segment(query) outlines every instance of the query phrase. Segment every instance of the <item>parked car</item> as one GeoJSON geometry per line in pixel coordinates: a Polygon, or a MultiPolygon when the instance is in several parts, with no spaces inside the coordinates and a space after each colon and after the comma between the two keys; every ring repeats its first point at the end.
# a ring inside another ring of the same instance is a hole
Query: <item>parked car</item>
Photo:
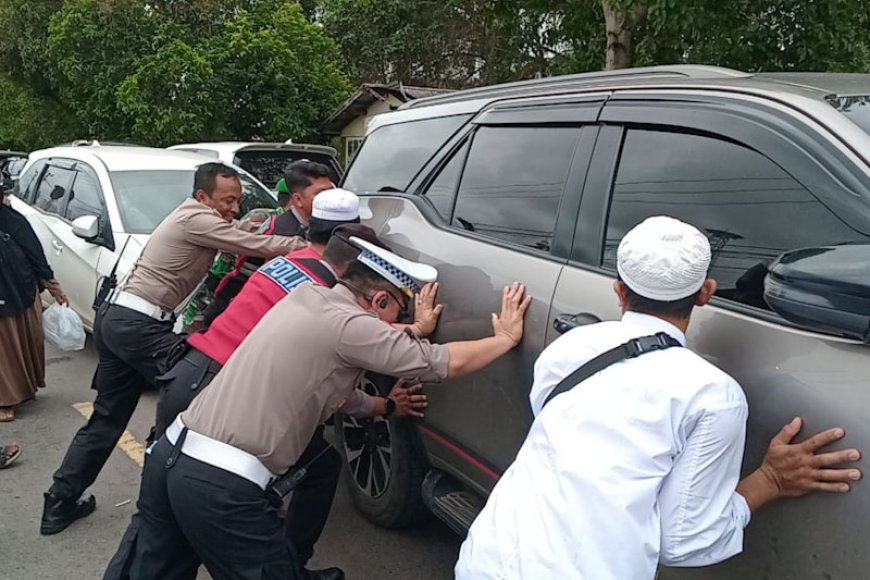
{"type": "MultiPolygon", "coordinates": [[[[81,317],[88,331],[92,328],[95,313],[92,308],[97,288],[120,259],[117,275],[119,279],[129,271],[156,226],[192,192],[194,172],[197,166],[211,159],[194,154],[155,148],[103,146],[64,146],[32,152],[17,185],[13,206],[26,216],[35,229],[57,278],[61,280],[72,307],[81,317]]],[[[242,170],[243,197],[242,212],[259,207],[277,207],[276,198],[264,185],[242,170]]]]}
{"type": "Polygon", "coordinates": [[[5,150],[7,151],[0,151],[0,171],[9,175],[15,181],[27,159],[28,155],[26,152],[5,150]]]}
{"type": "MultiPolygon", "coordinates": [[[[355,504],[371,521],[393,528],[419,520],[424,505],[463,535],[522,443],[532,420],[528,399],[535,357],[561,333],[580,324],[621,316],[613,289],[617,243],[629,229],[651,215],[667,214],[697,226],[708,234],[714,251],[711,272],[721,288],[711,305],[697,310],[687,336],[691,347],[740,381],[750,403],[745,469],[759,465],[771,436],[796,415],[805,417],[805,434],[838,425],[846,428],[846,445],[870,450],[870,75],[820,74],[749,74],[714,67],[674,66],[560,77],[475,89],[414,101],[371,120],[365,141],[345,177],[343,187],[370,194],[363,199],[374,217],[367,222],[401,255],[437,266],[444,309],[434,340],[438,342],[478,338],[491,333],[490,313],[498,308],[501,287],[517,279],[533,298],[522,345],[481,372],[426,388],[430,398],[425,420],[336,421],[336,435],[351,475],[348,481],[355,504]]],[[[755,514],[746,535],[744,554],[718,566],[696,570],[661,570],[660,578],[864,578],[870,565],[864,534],[870,514],[870,485],[860,482],[847,496],[816,495],[796,503],[782,502],[755,514]]],[[[366,383],[367,390],[382,390],[390,382],[381,377],[366,383]]]]}
{"type": "Polygon", "coordinates": [[[219,159],[224,162],[242,167],[274,191],[278,181],[283,178],[284,169],[289,163],[302,159],[307,159],[330,167],[332,180],[337,184],[342,176],[342,169],[337,159],[337,153],[334,148],[325,146],[295,143],[229,142],[213,142],[209,143],[178,144],[168,148],[174,150],[184,150],[219,159]]]}

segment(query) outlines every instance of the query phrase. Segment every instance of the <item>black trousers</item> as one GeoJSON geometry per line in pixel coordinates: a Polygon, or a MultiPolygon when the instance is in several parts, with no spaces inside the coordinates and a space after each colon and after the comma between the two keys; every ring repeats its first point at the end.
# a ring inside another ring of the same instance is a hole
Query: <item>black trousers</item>
{"type": "Polygon", "coordinates": [[[154,446],[146,463],[138,504],[142,523],[131,572],[132,580],[189,580],[195,579],[200,558],[215,580],[253,580],[270,579],[293,580],[301,577],[300,568],[291,546],[286,542],[282,524],[262,489],[248,480],[176,452],[164,436],[154,446]],[[170,467],[170,456],[175,458],[170,467]]]}
{"type": "MultiPolygon", "coordinates": [[[[313,554],[315,545],[323,531],[333,502],[341,470],[341,457],[334,449],[330,449],[307,468],[308,473],[294,492],[288,510],[285,526],[285,536],[288,543],[295,549],[299,563],[304,567],[313,554]]],[[[156,438],[161,437],[166,429],[175,419],[212,380],[220,368],[220,364],[195,349],[191,349],[177,364],[160,378],[160,398],[157,409],[156,438]]],[[[130,569],[141,524],[141,518],[139,513],[133,515],[116,553],[110,562],[104,575],[103,580],[125,580],[130,578],[130,569]]],[[[324,427],[320,425],[300,459],[302,465],[308,464],[320,451],[330,446],[323,436],[324,427]]]]}
{"type": "Polygon", "coordinates": [[[156,377],[165,372],[165,359],[170,350],[182,338],[172,332],[173,322],[159,322],[149,317],[124,307],[104,303],[98,311],[94,326],[94,337],[99,356],[99,361],[92,383],[97,392],[92,415],[86,424],[75,435],[59,469],[55,473],[50,492],[62,498],[77,499],[95,480],[127,426],[142,392],[154,385],[156,377]]]}

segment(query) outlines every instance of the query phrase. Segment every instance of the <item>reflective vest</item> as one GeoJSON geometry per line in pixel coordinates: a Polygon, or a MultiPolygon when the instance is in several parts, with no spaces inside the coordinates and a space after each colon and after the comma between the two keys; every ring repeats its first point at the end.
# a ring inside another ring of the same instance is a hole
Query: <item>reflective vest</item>
{"type": "Polygon", "coordinates": [[[318,254],[309,247],[271,260],[253,273],[240,292],[221,315],[217,317],[206,332],[193,334],[188,339],[189,344],[221,365],[225,364],[231,355],[261,319],[275,304],[300,285],[312,283],[331,287],[337,282],[331,271],[320,262],[318,254]]]}

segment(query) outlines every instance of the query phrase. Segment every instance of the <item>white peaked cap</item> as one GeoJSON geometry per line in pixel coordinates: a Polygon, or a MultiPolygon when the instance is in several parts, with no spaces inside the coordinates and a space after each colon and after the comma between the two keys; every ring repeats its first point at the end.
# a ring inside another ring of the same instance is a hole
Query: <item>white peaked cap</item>
{"type": "Polygon", "coordinates": [[[346,222],[354,221],[360,218],[359,203],[359,199],[357,195],[347,190],[339,188],[334,188],[323,191],[316,195],[313,201],[311,217],[322,220],[346,222]]]}
{"type": "Polygon", "coordinates": [[[655,216],[647,219],[628,232],[620,242],[617,255],[617,270],[622,281],[634,292],[649,299],[667,302],[675,301],[695,294],[704,283],[711,261],[711,250],[708,238],[695,227],[667,216],[655,216]]]}
{"type": "Polygon", "coordinates": [[[437,270],[429,265],[408,260],[389,251],[372,244],[353,235],[348,240],[359,247],[362,251],[357,260],[369,267],[398,288],[410,298],[421,289],[419,283],[429,283],[437,280],[437,270]]]}

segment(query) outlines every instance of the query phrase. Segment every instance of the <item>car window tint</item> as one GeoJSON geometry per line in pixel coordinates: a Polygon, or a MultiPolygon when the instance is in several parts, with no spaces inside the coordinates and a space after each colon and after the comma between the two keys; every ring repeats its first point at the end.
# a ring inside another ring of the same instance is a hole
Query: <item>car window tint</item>
{"type": "Polygon", "coordinates": [[[430,201],[437,211],[445,220],[449,220],[452,212],[454,199],[459,181],[460,173],[464,164],[469,146],[467,141],[451,158],[431,183],[423,195],[430,201]]]}
{"type": "Polygon", "coordinates": [[[34,199],[34,195],[36,188],[37,178],[45,166],[47,160],[41,159],[34,162],[20,177],[16,182],[15,187],[15,195],[27,203],[32,204],[34,199]]]}
{"type": "Polygon", "coordinates": [[[322,164],[328,168],[330,179],[335,183],[339,182],[340,176],[336,170],[334,158],[326,153],[302,150],[268,149],[270,150],[244,149],[236,152],[235,163],[253,175],[268,187],[273,189],[277,186],[277,182],[284,177],[284,172],[287,166],[296,161],[306,160],[322,164]]]}
{"type": "Polygon", "coordinates": [[[65,208],[75,173],[73,170],[61,168],[50,164],[47,169],[43,174],[42,178],[39,183],[36,197],[35,206],[44,211],[62,216],[64,215],[65,208]]]}
{"type": "Polygon", "coordinates": [[[605,267],[615,270],[617,247],[624,233],[652,215],[669,215],[693,225],[709,236],[712,252],[711,277],[718,281],[720,296],[763,308],[763,282],[767,265],[782,252],[797,248],[870,241],[850,228],[786,171],[763,155],[739,144],[703,135],[630,129],[625,138],[613,191],[603,258],[605,267]]]}
{"type": "Polygon", "coordinates": [[[548,128],[482,127],[475,135],[460,183],[452,225],[487,236],[549,252],[561,197],[569,171],[576,142],[580,132],[578,128],[548,128]]]}
{"type": "Polygon", "coordinates": [[[240,202],[240,217],[255,209],[262,208],[273,209],[278,207],[278,203],[275,197],[267,190],[245,174],[239,174],[242,187],[242,196],[240,202]]]}
{"type": "Polygon", "coordinates": [[[82,216],[89,215],[101,217],[103,213],[103,204],[101,190],[96,176],[91,171],[81,168],[77,170],[76,175],[69,198],[66,214],[67,219],[71,221],[82,216]]]}
{"type": "Polygon", "coordinates": [[[394,124],[382,127],[369,134],[357,153],[344,181],[343,187],[359,193],[374,192],[386,189],[397,191],[405,191],[413,178],[431,157],[468,119],[467,114],[394,124]]]}

